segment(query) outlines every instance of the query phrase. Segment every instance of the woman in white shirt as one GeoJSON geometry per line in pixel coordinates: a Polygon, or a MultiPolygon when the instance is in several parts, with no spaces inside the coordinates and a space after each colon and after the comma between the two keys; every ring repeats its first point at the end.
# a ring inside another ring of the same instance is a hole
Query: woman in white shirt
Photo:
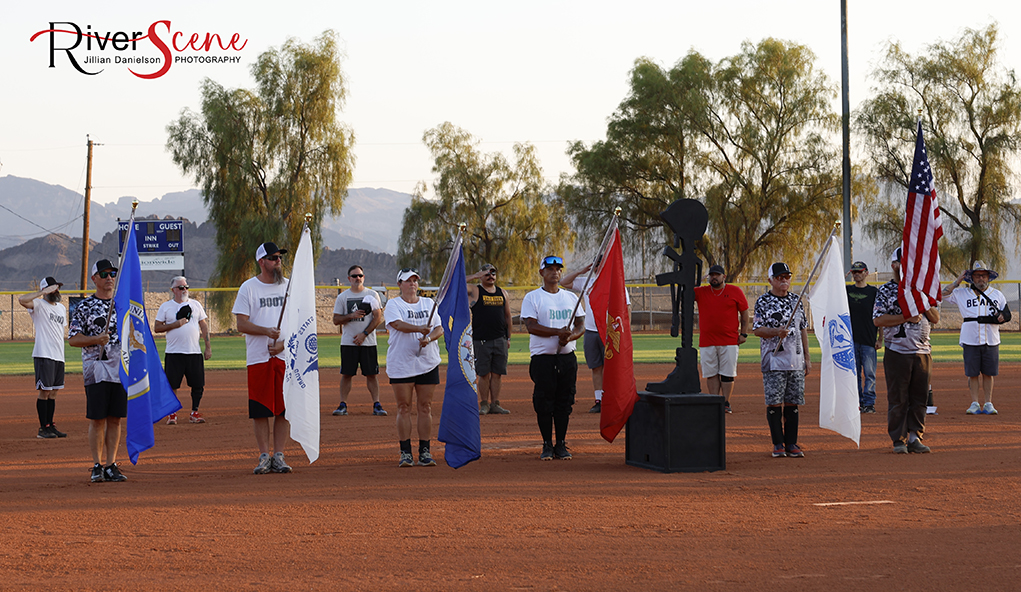
{"type": "Polygon", "coordinates": [[[443,333],[438,316],[434,311],[433,299],[418,296],[419,276],[416,270],[408,268],[400,270],[397,280],[401,295],[389,300],[384,311],[384,321],[389,334],[386,369],[397,403],[397,427],[401,453],[398,467],[410,467],[414,464],[411,447],[411,407],[413,398],[417,397],[419,449],[419,466],[432,466],[436,464],[430,452],[430,440],[432,429],[431,405],[434,392],[439,382],[439,365],[441,360],[437,341],[443,333]]]}

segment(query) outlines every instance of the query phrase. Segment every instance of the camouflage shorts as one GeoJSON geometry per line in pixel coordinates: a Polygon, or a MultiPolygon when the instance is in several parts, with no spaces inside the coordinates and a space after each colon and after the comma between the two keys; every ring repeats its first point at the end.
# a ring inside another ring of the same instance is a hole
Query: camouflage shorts
{"type": "Polygon", "coordinates": [[[766,406],[774,406],[783,404],[796,405],[805,405],[804,397],[805,375],[803,370],[791,370],[789,371],[771,371],[763,372],[763,380],[766,406]]]}

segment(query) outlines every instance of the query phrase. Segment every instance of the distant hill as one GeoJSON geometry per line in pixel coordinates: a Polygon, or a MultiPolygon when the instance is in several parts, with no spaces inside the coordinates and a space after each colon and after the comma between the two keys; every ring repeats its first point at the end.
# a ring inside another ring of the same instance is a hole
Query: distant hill
{"type": "MultiPolygon", "coordinates": [[[[84,196],[60,186],[47,184],[36,180],[8,175],[0,178],[0,204],[11,210],[0,217],[0,249],[12,247],[53,232],[80,238],[84,196]]],[[[385,189],[350,188],[341,216],[325,220],[323,227],[324,246],[333,249],[356,249],[395,254],[403,213],[412,200],[410,195],[385,189]]],[[[154,215],[161,219],[168,217],[186,219],[198,224],[206,223],[208,216],[200,190],[169,193],[152,201],[140,203],[137,215],[143,217],[154,215]]],[[[92,203],[90,209],[90,240],[97,240],[114,229],[118,218],[126,219],[130,215],[132,196],[126,196],[108,204],[92,203]]]]}

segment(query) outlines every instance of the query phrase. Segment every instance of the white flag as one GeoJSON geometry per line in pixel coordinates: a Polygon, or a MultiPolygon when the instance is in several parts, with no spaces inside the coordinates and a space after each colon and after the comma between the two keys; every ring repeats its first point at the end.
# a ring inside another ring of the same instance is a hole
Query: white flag
{"type": "Polygon", "coordinates": [[[296,253],[290,281],[290,291],[281,327],[281,336],[285,341],[285,374],[283,386],[283,396],[292,439],[300,443],[311,463],[318,459],[320,444],[320,405],[316,308],[312,244],[309,230],[305,227],[296,253]]]}
{"type": "Polygon", "coordinates": [[[855,355],[840,243],[836,237],[831,237],[828,252],[823,261],[820,272],[809,295],[816,336],[822,350],[820,378],[820,427],[832,430],[852,440],[860,446],[861,423],[858,402],[855,355]]]}

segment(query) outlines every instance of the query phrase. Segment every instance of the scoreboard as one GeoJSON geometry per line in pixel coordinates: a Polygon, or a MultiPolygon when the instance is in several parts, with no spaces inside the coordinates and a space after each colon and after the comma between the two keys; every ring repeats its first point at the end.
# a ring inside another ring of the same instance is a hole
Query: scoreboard
{"type": "MultiPolygon", "coordinates": [[[[136,245],[139,253],[183,253],[183,232],[184,224],[182,220],[135,220],[136,245]]],[[[129,221],[118,221],[119,241],[119,253],[123,252],[125,238],[129,221]]]]}

